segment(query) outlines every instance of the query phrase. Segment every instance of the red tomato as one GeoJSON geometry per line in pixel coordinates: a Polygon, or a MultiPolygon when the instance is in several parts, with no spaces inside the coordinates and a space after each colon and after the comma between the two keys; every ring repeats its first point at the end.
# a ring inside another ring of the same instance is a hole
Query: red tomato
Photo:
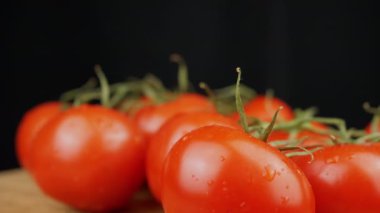
{"type": "Polygon", "coordinates": [[[261,141],[252,137],[240,130],[227,127],[215,126],[206,126],[193,131],[182,137],[173,147],[166,159],[163,176],[162,199],[163,206],[166,213],[235,212],[311,212],[315,211],[314,199],[311,187],[304,175],[293,162],[277,150],[261,141]]]}
{"type": "Polygon", "coordinates": [[[32,150],[31,161],[33,169],[32,174],[40,187],[47,194],[73,207],[87,211],[108,211],[123,207],[144,182],[144,162],[146,146],[142,141],[141,133],[125,115],[114,110],[95,105],[82,105],[67,110],[54,117],[36,136],[32,150]]]}
{"type": "Polygon", "coordinates": [[[292,108],[286,103],[278,98],[275,97],[269,98],[265,96],[258,96],[245,104],[244,108],[246,115],[250,117],[254,117],[266,122],[270,122],[272,119],[275,113],[279,108],[281,105],[283,108],[280,112],[277,117],[279,121],[289,121],[293,119],[294,118],[294,114],[292,108]]]}
{"type": "Polygon", "coordinates": [[[28,170],[30,169],[29,160],[30,152],[32,145],[33,147],[33,142],[32,142],[36,135],[50,119],[58,114],[61,110],[61,104],[58,102],[47,102],[38,105],[26,112],[19,124],[16,135],[16,147],[17,157],[21,166],[28,170]]]}
{"type": "Polygon", "coordinates": [[[335,213],[341,212],[350,213],[357,213],[361,212],[372,213],[380,212],[380,207],[379,203],[380,197],[380,147],[368,145],[338,145],[324,148],[324,149],[314,152],[314,160],[310,162],[310,156],[302,156],[292,158],[304,172],[308,178],[313,188],[315,195],[317,212],[324,213],[328,212],[335,213]]]}
{"type": "Polygon", "coordinates": [[[206,97],[196,94],[190,93],[182,94],[175,99],[171,101],[158,105],[152,105],[144,107],[138,111],[134,117],[137,125],[142,131],[145,134],[149,137],[153,135],[161,126],[165,122],[170,118],[175,115],[179,113],[186,112],[205,111],[212,112],[217,111],[213,105],[206,97]]]}
{"type": "Polygon", "coordinates": [[[167,121],[160,129],[152,138],[150,142],[147,154],[146,171],[148,183],[152,193],[157,200],[160,200],[161,184],[161,177],[165,158],[171,149],[174,145],[182,136],[191,131],[198,128],[204,126],[217,124],[227,126],[239,128],[238,127],[237,123],[226,117],[214,112],[194,112],[192,113],[186,113],[178,114],[167,121]]]}

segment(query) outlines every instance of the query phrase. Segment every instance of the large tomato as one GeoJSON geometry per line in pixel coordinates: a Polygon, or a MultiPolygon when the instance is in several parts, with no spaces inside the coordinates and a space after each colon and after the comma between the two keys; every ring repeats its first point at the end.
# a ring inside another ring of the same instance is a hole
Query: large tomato
{"type": "Polygon", "coordinates": [[[96,105],[82,105],[67,110],[54,117],[35,137],[30,158],[33,169],[32,174],[42,190],[49,195],[73,207],[87,211],[107,211],[123,207],[144,182],[144,160],[147,144],[142,142],[141,134],[135,125],[123,114],[111,109],[96,105]]]}
{"type": "Polygon", "coordinates": [[[354,145],[339,145],[327,147],[321,150],[314,152],[314,160],[310,162],[310,156],[301,156],[292,158],[304,172],[308,178],[313,188],[315,195],[317,212],[324,213],[357,213],[361,212],[372,213],[380,212],[380,183],[379,179],[380,175],[380,148],[372,145],[354,145]]]}
{"type": "Polygon", "coordinates": [[[51,118],[55,116],[61,112],[61,104],[58,102],[47,102],[38,105],[26,112],[23,117],[19,124],[16,135],[16,147],[17,157],[21,166],[28,170],[30,169],[29,161],[30,151],[33,144],[33,140],[37,134],[51,118]]]}
{"type": "Polygon", "coordinates": [[[148,150],[147,154],[146,171],[148,183],[152,193],[157,200],[160,200],[161,182],[161,177],[165,158],[171,149],[174,145],[182,136],[191,131],[198,128],[209,125],[215,125],[215,124],[233,127],[239,128],[238,127],[237,123],[226,117],[219,114],[215,112],[194,112],[190,113],[186,113],[178,114],[167,121],[151,139],[148,150]]]}
{"type": "Polygon", "coordinates": [[[314,212],[315,208],[311,186],[304,175],[293,162],[277,150],[261,141],[252,137],[240,130],[227,127],[215,126],[206,126],[193,131],[182,137],[173,147],[166,159],[163,176],[162,199],[163,206],[166,213],[181,213],[226,212],[314,212]]]}
{"type": "Polygon", "coordinates": [[[213,104],[205,97],[201,95],[193,93],[185,93],[178,96],[178,97],[171,101],[156,105],[150,105],[142,108],[135,114],[134,119],[137,125],[142,131],[148,137],[152,136],[161,126],[164,123],[170,118],[175,115],[182,112],[186,112],[205,111],[212,112],[216,110],[213,104]]]}

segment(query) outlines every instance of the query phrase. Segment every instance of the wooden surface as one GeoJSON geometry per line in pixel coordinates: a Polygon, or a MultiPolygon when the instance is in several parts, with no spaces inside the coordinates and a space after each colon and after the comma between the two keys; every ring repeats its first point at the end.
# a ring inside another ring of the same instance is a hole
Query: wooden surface
{"type": "MultiPolygon", "coordinates": [[[[44,195],[28,174],[22,170],[17,169],[15,170],[11,170],[0,172],[0,213],[21,213],[25,212],[32,213],[76,213],[77,211],[44,195]]],[[[163,213],[161,207],[153,201],[152,197],[146,191],[138,192],[127,209],[121,212],[144,213],[163,213]]]]}

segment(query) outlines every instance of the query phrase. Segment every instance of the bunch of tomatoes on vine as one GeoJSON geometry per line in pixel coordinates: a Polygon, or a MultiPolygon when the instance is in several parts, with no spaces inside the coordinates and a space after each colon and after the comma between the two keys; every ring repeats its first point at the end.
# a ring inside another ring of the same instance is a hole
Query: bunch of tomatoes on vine
{"type": "Polygon", "coordinates": [[[189,82],[186,64],[179,55],[173,54],[170,59],[178,64],[178,88],[169,91],[156,76],[147,75],[143,78],[110,84],[100,66],[95,66],[97,80],[91,79],[83,86],[64,93],[59,100],[39,104],[25,113],[19,125],[16,140],[17,155],[21,166],[27,170],[41,189],[48,195],[76,209],[91,212],[106,212],[127,208],[134,194],[146,186],[154,198],[167,213],[269,212],[319,212],[323,213],[358,212],[380,212],[380,142],[380,109],[365,104],[364,109],[373,115],[373,120],[363,129],[348,128],[343,119],[317,116],[315,109],[294,109],[270,92],[266,94],[258,94],[251,88],[241,83],[241,71],[237,67],[237,81],[231,85],[220,89],[211,89],[204,82],[199,85],[204,92],[195,92],[195,86],[189,82]]]}

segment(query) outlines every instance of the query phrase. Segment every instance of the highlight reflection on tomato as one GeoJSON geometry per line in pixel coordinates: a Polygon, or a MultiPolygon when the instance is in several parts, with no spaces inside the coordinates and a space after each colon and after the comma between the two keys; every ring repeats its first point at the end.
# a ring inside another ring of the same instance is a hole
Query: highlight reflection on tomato
{"type": "Polygon", "coordinates": [[[215,112],[194,112],[190,113],[185,113],[179,114],[168,120],[150,140],[147,156],[146,168],[147,178],[151,192],[157,200],[160,200],[161,184],[161,180],[164,162],[165,159],[171,149],[180,138],[187,133],[195,129],[205,126],[217,124],[232,127],[239,128],[237,123],[226,117],[215,112]]]}
{"type": "Polygon", "coordinates": [[[111,109],[96,105],[84,105],[71,108],[54,117],[36,136],[32,150],[31,161],[33,169],[31,173],[42,190],[49,195],[77,209],[88,211],[108,211],[124,207],[132,196],[144,182],[144,160],[147,144],[142,142],[141,134],[131,121],[123,114],[111,109]]]}
{"type": "Polygon", "coordinates": [[[163,176],[162,201],[164,209],[166,213],[182,212],[186,213],[223,212],[314,212],[315,208],[313,194],[309,183],[304,175],[292,161],[272,147],[248,135],[241,130],[218,126],[206,126],[193,131],[187,134],[176,143],[170,152],[165,162],[165,168],[163,176]]]}
{"type": "Polygon", "coordinates": [[[341,212],[350,213],[356,213],[360,212],[373,213],[380,212],[380,207],[379,203],[380,197],[380,147],[369,144],[361,145],[349,144],[344,144],[327,147],[314,153],[314,160],[310,162],[310,156],[300,156],[292,158],[303,171],[308,178],[313,188],[315,195],[317,212],[324,213],[328,212],[335,213],[341,212]]]}

